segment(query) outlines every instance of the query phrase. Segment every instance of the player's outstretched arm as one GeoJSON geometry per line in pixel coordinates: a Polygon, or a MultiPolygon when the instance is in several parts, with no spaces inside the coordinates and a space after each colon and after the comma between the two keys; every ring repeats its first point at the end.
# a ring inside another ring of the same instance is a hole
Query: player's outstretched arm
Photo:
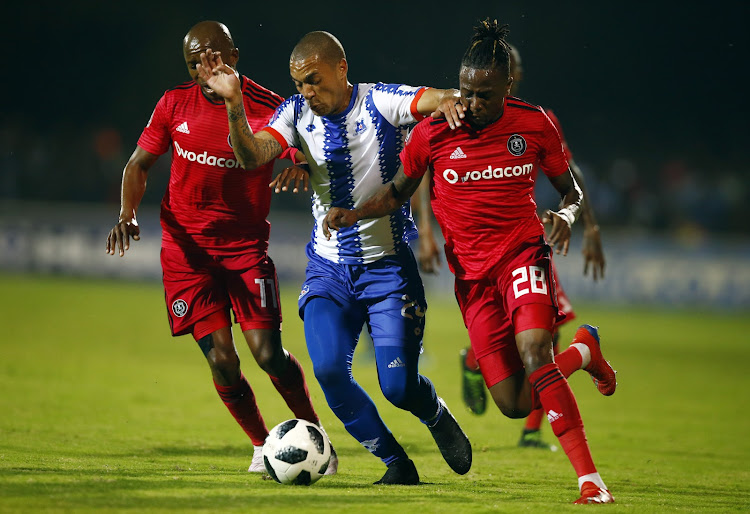
{"type": "Polygon", "coordinates": [[[117,251],[121,257],[124,256],[125,251],[129,249],[130,237],[136,241],[140,239],[140,231],[136,217],[136,212],[145,192],[147,180],[148,171],[158,158],[158,155],[152,154],[137,146],[127,163],[123,172],[121,191],[121,208],[119,218],[117,223],[108,234],[106,248],[106,253],[113,255],[117,251]]]}
{"type": "Polygon", "coordinates": [[[227,110],[231,139],[234,153],[241,166],[247,170],[252,170],[269,162],[282,153],[283,149],[281,145],[272,135],[262,131],[255,136],[252,131],[247,120],[241,89],[240,77],[236,70],[223,63],[220,53],[208,49],[205,53],[200,54],[201,63],[196,67],[200,78],[219,95],[224,98],[227,110]]]}
{"type": "Polygon", "coordinates": [[[445,118],[452,130],[461,125],[461,121],[464,117],[465,108],[460,102],[460,92],[455,89],[438,89],[430,88],[425,91],[420,98],[417,104],[417,111],[424,116],[430,115],[434,118],[445,118]]]}
{"type": "Polygon", "coordinates": [[[426,171],[420,184],[412,201],[412,210],[416,214],[419,234],[418,242],[417,259],[421,271],[426,273],[437,274],[441,263],[440,250],[434,233],[432,221],[433,217],[433,212],[431,207],[429,186],[430,184],[430,171],[426,171]]]}
{"type": "Polygon", "coordinates": [[[552,247],[556,247],[556,253],[566,255],[568,251],[572,225],[579,216],[583,197],[581,191],[573,177],[572,173],[570,170],[556,177],[550,177],[550,181],[560,194],[562,198],[561,203],[562,207],[557,211],[547,210],[542,219],[543,224],[552,226],[547,239],[552,247]]]}
{"type": "Polygon", "coordinates": [[[379,218],[390,214],[397,210],[417,189],[422,178],[414,179],[405,175],[401,168],[392,181],[386,184],[359,207],[353,210],[337,207],[330,208],[321,226],[326,239],[331,239],[330,229],[337,230],[354,225],[358,221],[364,219],[379,218]]]}
{"type": "Polygon", "coordinates": [[[582,172],[575,162],[571,159],[569,164],[574,177],[582,192],[584,199],[581,206],[582,211],[581,218],[583,225],[583,235],[582,252],[584,259],[584,276],[587,275],[590,267],[593,280],[596,281],[600,278],[604,278],[605,266],[606,264],[602,244],[599,226],[597,222],[591,199],[587,191],[582,172]]]}

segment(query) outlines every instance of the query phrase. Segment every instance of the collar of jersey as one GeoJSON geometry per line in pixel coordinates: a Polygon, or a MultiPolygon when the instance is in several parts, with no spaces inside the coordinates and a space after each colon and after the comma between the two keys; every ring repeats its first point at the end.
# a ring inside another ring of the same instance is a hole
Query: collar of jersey
{"type": "Polygon", "coordinates": [[[323,118],[333,121],[340,121],[344,119],[352,109],[355,103],[356,99],[358,95],[358,84],[354,84],[352,92],[350,101],[346,109],[340,113],[330,116],[323,116],[323,118]]]}

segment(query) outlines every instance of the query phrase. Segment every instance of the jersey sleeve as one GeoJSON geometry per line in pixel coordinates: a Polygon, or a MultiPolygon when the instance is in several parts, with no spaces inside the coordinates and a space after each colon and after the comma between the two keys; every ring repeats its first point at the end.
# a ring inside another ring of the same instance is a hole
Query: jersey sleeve
{"type": "Polygon", "coordinates": [[[299,147],[299,138],[296,126],[300,116],[303,98],[299,95],[295,95],[287,99],[276,109],[267,126],[262,129],[270,134],[277,140],[284,150],[290,147],[299,147]]]}
{"type": "Polygon", "coordinates": [[[148,152],[155,155],[161,155],[167,152],[171,143],[171,139],[170,120],[168,114],[166,93],[159,100],[152,114],[137,143],[142,148],[148,152]]]}
{"type": "Polygon", "coordinates": [[[390,124],[397,127],[402,125],[406,125],[415,123],[425,118],[417,110],[417,105],[420,98],[427,88],[423,87],[414,87],[401,84],[388,84],[378,83],[372,88],[370,93],[375,107],[390,124]]]}
{"type": "Polygon", "coordinates": [[[400,155],[404,173],[409,177],[414,179],[421,178],[426,172],[430,166],[431,150],[429,135],[430,135],[430,120],[426,120],[416,125],[409,135],[403,150],[400,155]]]}
{"type": "Polygon", "coordinates": [[[548,177],[554,177],[565,173],[568,169],[568,163],[564,151],[561,137],[550,118],[543,112],[544,116],[541,137],[540,162],[539,165],[548,177]]]}
{"type": "Polygon", "coordinates": [[[567,161],[570,162],[572,158],[572,154],[559,121],[555,114],[552,110],[545,110],[548,116],[554,125],[558,132],[562,142],[565,155],[567,161]]]}

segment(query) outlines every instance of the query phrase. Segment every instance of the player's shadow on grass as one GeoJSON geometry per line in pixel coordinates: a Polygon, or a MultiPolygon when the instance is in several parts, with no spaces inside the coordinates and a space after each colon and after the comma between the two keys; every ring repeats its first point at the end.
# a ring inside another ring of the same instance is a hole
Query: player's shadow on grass
{"type": "Polygon", "coordinates": [[[159,446],[142,449],[143,454],[151,455],[174,456],[214,456],[219,455],[229,457],[252,455],[252,447],[246,446],[225,445],[209,446],[159,446]]]}

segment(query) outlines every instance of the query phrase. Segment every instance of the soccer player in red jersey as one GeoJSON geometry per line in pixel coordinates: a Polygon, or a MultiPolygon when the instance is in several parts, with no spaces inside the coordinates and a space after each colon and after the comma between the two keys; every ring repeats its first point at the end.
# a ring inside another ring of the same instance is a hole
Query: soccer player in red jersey
{"type": "Polygon", "coordinates": [[[508,28],[486,20],[476,27],[471,44],[463,56],[459,78],[462,105],[466,108],[464,123],[452,132],[445,121],[428,119],[416,125],[401,155],[403,167],[391,182],[354,209],[331,208],[324,221],[324,232],[353,225],[357,220],[381,217],[399,208],[416,190],[426,170],[432,168],[431,196],[433,210],[446,240],[446,259],[455,277],[455,292],[483,377],[496,404],[506,416],[520,419],[540,404],[578,476],[580,496],[576,503],[610,503],[614,501],[593,463],[577,404],[566,378],[578,369],[586,368],[602,394],[613,394],[616,385],[614,372],[602,356],[597,329],[585,324],[578,330],[570,347],[553,360],[552,339],[555,324],[564,314],[559,310],[550,265],[552,246],[561,254],[567,254],[572,224],[579,215],[582,195],[564,157],[560,136],[543,109],[509,96],[512,79],[509,70],[509,48],[505,40],[508,28]],[[539,166],[562,197],[560,210],[546,212],[540,222],[533,197],[534,169],[539,166]],[[543,223],[551,227],[546,244],[543,223]]]}
{"type": "MultiPolygon", "coordinates": [[[[412,203],[413,208],[419,215],[419,247],[418,258],[421,270],[428,273],[434,273],[440,264],[440,252],[432,228],[428,180],[423,180],[418,190],[417,201],[412,203]]],[[[583,236],[582,253],[584,257],[584,275],[588,274],[589,269],[594,280],[604,276],[605,262],[600,233],[592,203],[588,201],[582,201],[581,218],[583,225],[583,236]]],[[[462,390],[464,402],[474,414],[481,415],[486,411],[486,389],[473,350],[470,346],[460,351],[460,359],[462,371],[462,390]]],[[[520,447],[531,447],[556,450],[556,446],[549,444],[542,440],[540,430],[543,414],[542,409],[535,409],[526,419],[519,443],[520,447]]],[[[558,278],[553,259],[551,263],[560,308],[566,316],[555,328],[553,336],[553,353],[558,354],[559,327],[577,318],[572,306],[558,278]]],[[[584,199],[588,197],[582,173],[576,164],[563,133],[558,119],[551,110],[546,110],[547,115],[555,126],[561,138],[566,159],[574,176],[584,195],[584,199]]],[[[512,78],[511,95],[516,97],[523,77],[523,68],[520,54],[514,45],[510,45],[510,73],[512,78]]]]}
{"type": "MultiPolygon", "coordinates": [[[[161,204],[162,245],[161,260],[168,317],[173,336],[192,334],[208,362],[216,389],[221,399],[252,442],[254,449],[250,472],[263,472],[262,448],[268,432],[251,387],[241,370],[231,331],[230,308],[257,363],[263,369],[296,417],[318,424],[319,420],[311,402],[302,368],[294,356],[283,348],[281,338],[281,314],[275,265],[267,253],[270,225],[266,218],[270,209],[272,162],[253,170],[243,170],[233,153],[223,100],[199,78],[196,67],[207,47],[218,49],[233,66],[238,62],[239,53],[226,26],[214,21],[205,21],[193,26],[184,38],[183,51],[191,81],[164,92],[123,171],[120,219],[108,235],[106,253],[123,256],[131,239],[141,239],[136,213],[145,190],[149,170],[159,157],[172,147],[172,161],[169,185],[161,204]]],[[[242,75],[242,93],[248,121],[256,131],[266,125],[283,98],[242,75]]],[[[335,473],[338,459],[333,457],[327,474],[335,473]]]]}

